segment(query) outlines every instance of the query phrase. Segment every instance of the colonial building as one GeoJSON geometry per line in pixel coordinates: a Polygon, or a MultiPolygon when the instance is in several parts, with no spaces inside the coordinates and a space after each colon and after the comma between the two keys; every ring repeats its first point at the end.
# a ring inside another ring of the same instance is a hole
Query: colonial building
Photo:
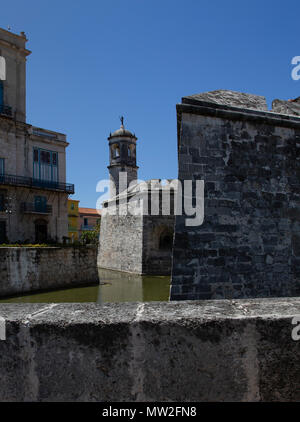
{"type": "Polygon", "coordinates": [[[50,240],[59,241],[68,236],[68,215],[67,206],[68,194],[74,194],[74,184],[66,184],[66,156],[65,149],[69,145],[64,134],[32,126],[26,122],[26,58],[31,52],[25,48],[27,40],[25,34],[17,35],[0,28],[0,49],[1,63],[6,66],[5,79],[0,81],[0,243],[7,242],[45,242],[50,240]]]}
{"type": "Polygon", "coordinates": [[[110,156],[109,170],[111,183],[111,198],[103,203],[99,244],[98,265],[103,268],[116,270],[139,274],[169,275],[171,271],[171,261],[174,224],[174,197],[175,189],[171,189],[163,184],[160,179],[155,179],[144,182],[137,183],[136,146],[137,137],[125,128],[122,121],[121,127],[108,137],[110,156]],[[164,193],[169,194],[169,213],[162,213],[162,198],[164,193]],[[121,179],[126,173],[126,180],[121,179]]]}
{"type": "Polygon", "coordinates": [[[95,229],[101,218],[101,210],[99,210],[91,208],[84,208],[80,207],[79,210],[79,236],[81,236],[82,232],[87,231],[91,231],[95,229]]]}
{"type": "Polygon", "coordinates": [[[78,240],[79,238],[79,200],[69,199],[68,200],[68,233],[69,239],[73,244],[73,242],[78,240]]]}

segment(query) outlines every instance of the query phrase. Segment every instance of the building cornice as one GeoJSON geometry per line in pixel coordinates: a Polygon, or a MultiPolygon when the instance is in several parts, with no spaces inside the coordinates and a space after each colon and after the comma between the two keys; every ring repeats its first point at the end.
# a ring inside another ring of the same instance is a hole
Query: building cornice
{"type": "Polygon", "coordinates": [[[10,49],[19,51],[22,55],[26,57],[31,54],[31,51],[25,48],[20,47],[14,44],[4,40],[0,39],[0,46],[2,46],[10,49]]]}
{"type": "Polygon", "coordinates": [[[8,30],[3,29],[5,28],[0,28],[0,33],[2,32],[6,34],[15,38],[24,40],[26,43],[28,40],[24,32],[21,32],[21,34],[16,34],[8,30]]]}
{"type": "Polygon", "coordinates": [[[61,133],[47,130],[33,126],[27,123],[18,121],[10,117],[5,116],[0,114],[0,130],[5,124],[5,130],[7,130],[15,128],[16,132],[22,133],[27,136],[29,136],[32,140],[49,144],[57,145],[67,147],[70,143],[65,139],[66,135],[61,133]],[[35,134],[34,130],[40,131],[40,134],[35,134]],[[54,135],[51,138],[46,136],[48,134],[54,135]]]}

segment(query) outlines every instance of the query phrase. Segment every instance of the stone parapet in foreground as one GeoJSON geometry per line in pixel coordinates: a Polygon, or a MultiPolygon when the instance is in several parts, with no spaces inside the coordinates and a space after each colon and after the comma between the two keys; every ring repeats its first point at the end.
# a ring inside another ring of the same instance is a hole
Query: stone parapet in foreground
{"type": "Polygon", "coordinates": [[[0,401],[236,401],[300,401],[300,343],[291,339],[293,317],[300,314],[300,298],[232,300],[110,304],[102,306],[94,304],[0,304],[0,316],[6,319],[6,341],[0,341],[0,401]]]}
{"type": "MultiPolygon", "coordinates": [[[[290,107],[298,107],[295,102],[285,102],[269,113],[264,97],[222,90],[182,98],[182,103],[177,105],[179,181],[192,180],[195,186],[198,180],[204,180],[204,220],[202,225],[186,226],[186,214],[176,216],[173,254],[171,300],[236,299],[267,297],[295,297],[300,295],[299,281],[300,271],[300,188],[299,184],[300,170],[300,115],[280,114],[276,111],[290,112],[290,107]]],[[[202,202],[194,189],[193,204],[202,202]]]]}

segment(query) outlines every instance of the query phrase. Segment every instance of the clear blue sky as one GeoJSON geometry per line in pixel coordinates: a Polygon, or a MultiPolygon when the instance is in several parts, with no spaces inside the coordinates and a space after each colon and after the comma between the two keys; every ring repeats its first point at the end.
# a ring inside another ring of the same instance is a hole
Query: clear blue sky
{"type": "Polygon", "coordinates": [[[0,26],[6,29],[9,24],[14,32],[25,31],[29,40],[28,47],[32,52],[27,64],[27,119],[29,123],[67,134],[70,145],[67,150],[67,181],[75,184],[76,193],[73,198],[81,200],[81,206],[94,207],[99,194],[95,190],[97,181],[107,177],[108,151],[107,136],[120,125],[118,117],[124,114],[126,127],[138,136],[138,155],[139,175],[141,179],[177,177],[176,105],[183,96],[216,89],[229,89],[267,96],[268,105],[275,98],[289,99],[300,95],[300,81],[291,80],[291,58],[300,54],[300,0],[279,1],[275,0],[231,0],[223,1],[180,0],[12,0],[1,5],[0,26]]]}

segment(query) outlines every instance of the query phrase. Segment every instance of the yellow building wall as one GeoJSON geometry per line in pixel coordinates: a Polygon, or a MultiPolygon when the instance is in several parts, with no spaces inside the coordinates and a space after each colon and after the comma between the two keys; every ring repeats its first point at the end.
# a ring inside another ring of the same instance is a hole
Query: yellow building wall
{"type": "Polygon", "coordinates": [[[81,201],[76,200],[68,199],[68,234],[70,241],[74,241],[79,239],[79,202],[81,201]]]}

